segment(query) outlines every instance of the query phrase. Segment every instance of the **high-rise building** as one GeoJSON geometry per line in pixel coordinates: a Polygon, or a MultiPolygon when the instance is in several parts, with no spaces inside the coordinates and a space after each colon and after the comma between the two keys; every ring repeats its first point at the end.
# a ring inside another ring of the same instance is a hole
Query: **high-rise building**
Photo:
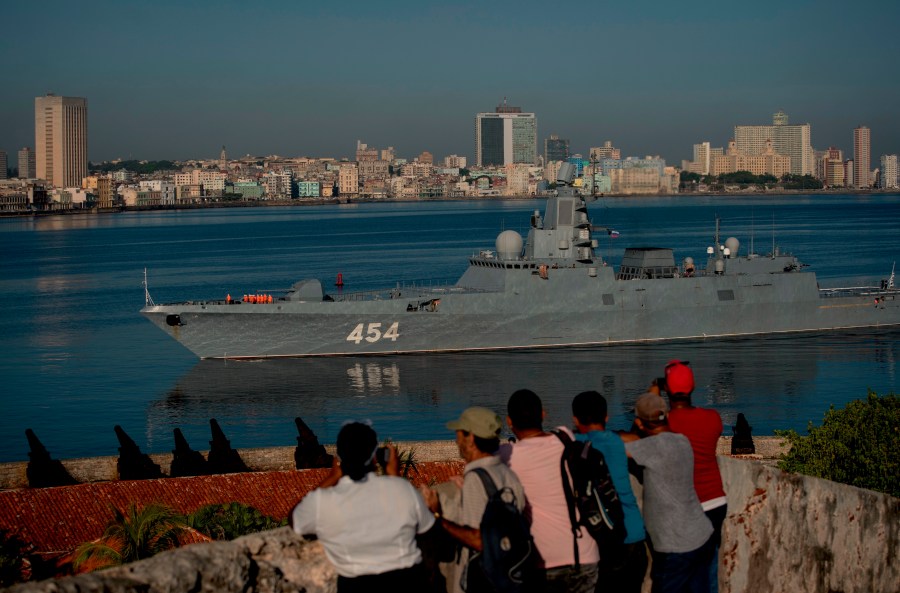
{"type": "Polygon", "coordinates": [[[35,152],[29,147],[24,147],[18,151],[18,177],[21,179],[31,179],[36,177],[35,152]]]}
{"type": "Polygon", "coordinates": [[[82,179],[88,175],[87,136],[87,100],[83,98],[48,95],[35,98],[35,139],[36,177],[46,181],[55,187],[69,187],[80,186],[82,179]]]}
{"type": "Polygon", "coordinates": [[[889,155],[881,155],[880,187],[884,189],[895,189],[899,187],[898,180],[898,158],[896,154],[889,155]]]}
{"type": "Polygon", "coordinates": [[[0,151],[0,179],[7,179],[8,175],[8,164],[7,153],[4,151],[0,151]]]}
{"type": "Polygon", "coordinates": [[[797,175],[806,175],[813,174],[815,169],[815,156],[811,143],[811,124],[789,125],[789,117],[782,111],[777,111],[773,116],[773,125],[735,126],[734,135],[735,144],[738,151],[749,156],[757,156],[767,151],[767,142],[771,141],[772,147],[777,154],[791,157],[790,173],[797,175]]]}
{"type": "Polygon", "coordinates": [[[544,160],[546,164],[552,161],[564,161],[570,156],[569,149],[570,143],[568,139],[561,139],[558,135],[552,134],[545,139],[544,148],[544,160]]]}
{"type": "Polygon", "coordinates": [[[853,132],[854,160],[854,171],[853,175],[854,187],[859,188],[866,188],[870,187],[869,172],[871,157],[870,151],[871,145],[870,129],[865,126],[858,126],[853,132]]]}
{"type": "Polygon", "coordinates": [[[710,171],[711,155],[711,149],[710,142],[702,142],[693,146],[693,162],[698,164],[697,170],[696,172],[703,175],[708,175],[710,171]]]}
{"type": "Polygon", "coordinates": [[[496,166],[514,164],[534,164],[537,153],[537,128],[535,113],[523,113],[520,107],[509,106],[504,99],[504,104],[498,105],[494,113],[480,113],[476,115],[475,125],[476,147],[476,162],[478,166],[496,166]]]}
{"type": "Polygon", "coordinates": [[[602,147],[593,147],[590,149],[589,156],[590,160],[599,161],[605,159],[621,160],[621,150],[612,146],[612,142],[607,139],[602,147]]]}

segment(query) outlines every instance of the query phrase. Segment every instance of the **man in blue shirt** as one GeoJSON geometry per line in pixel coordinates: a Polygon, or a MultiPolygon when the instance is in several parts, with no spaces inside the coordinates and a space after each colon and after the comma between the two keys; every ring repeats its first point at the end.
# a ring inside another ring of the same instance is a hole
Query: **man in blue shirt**
{"type": "Polygon", "coordinates": [[[596,391],[588,391],[577,394],[572,403],[573,418],[578,440],[590,442],[594,448],[603,454],[615,488],[623,508],[626,531],[624,552],[620,558],[600,558],[597,590],[640,593],[648,564],[645,527],[630,481],[627,458],[623,441],[617,434],[605,429],[608,420],[607,403],[604,397],[596,391]]]}

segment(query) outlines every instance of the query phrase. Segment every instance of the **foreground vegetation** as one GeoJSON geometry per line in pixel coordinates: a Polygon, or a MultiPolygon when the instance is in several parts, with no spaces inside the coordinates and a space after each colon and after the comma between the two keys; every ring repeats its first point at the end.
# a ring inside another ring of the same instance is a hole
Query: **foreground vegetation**
{"type": "Polygon", "coordinates": [[[882,397],[869,390],[867,399],[849,402],[844,409],[836,410],[832,404],[820,427],[809,424],[807,436],[802,436],[793,430],[775,432],[785,438],[791,450],[781,456],[778,467],[783,470],[813,476],[885,493],[900,498],[900,399],[894,393],[882,397]]]}
{"type": "Polygon", "coordinates": [[[264,515],[252,507],[241,503],[234,502],[227,504],[215,504],[207,505],[186,516],[181,515],[165,505],[151,504],[139,509],[132,503],[124,513],[114,508],[114,517],[98,540],[84,543],[76,551],[73,565],[76,571],[83,572],[124,564],[147,558],[190,541],[205,540],[230,540],[245,535],[286,525],[286,520],[279,521],[264,515]]]}

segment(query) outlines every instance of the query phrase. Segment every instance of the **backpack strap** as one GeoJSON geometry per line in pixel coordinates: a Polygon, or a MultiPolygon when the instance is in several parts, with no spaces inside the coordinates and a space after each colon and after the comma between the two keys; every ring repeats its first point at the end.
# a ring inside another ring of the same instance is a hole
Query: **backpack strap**
{"type": "Polygon", "coordinates": [[[574,563],[577,568],[580,564],[578,540],[581,536],[581,534],[576,513],[576,505],[575,496],[569,478],[571,471],[567,471],[567,460],[570,446],[574,443],[566,432],[561,430],[553,430],[552,432],[563,444],[564,449],[560,461],[560,468],[562,485],[568,508],[573,538],[574,563]]]}
{"type": "Polygon", "coordinates": [[[475,468],[470,470],[479,477],[485,489],[488,499],[490,499],[498,490],[495,483],[489,473],[484,468],[475,468]]]}

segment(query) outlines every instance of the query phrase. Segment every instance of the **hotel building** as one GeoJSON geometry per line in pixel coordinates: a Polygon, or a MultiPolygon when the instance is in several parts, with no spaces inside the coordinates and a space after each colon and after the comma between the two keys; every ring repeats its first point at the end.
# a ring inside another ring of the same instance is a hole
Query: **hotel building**
{"type": "Polygon", "coordinates": [[[503,104],[498,105],[494,113],[480,113],[476,115],[475,124],[476,149],[476,166],[503,166],[513,164],[535,164],[537,152],[537,128],[535,113],[523,113],[520,107],[507,106],[505,99],[503,104]]]}
{"type": "Polygon", "coordinates": [[[815,167],[815,155],[811,145],[811,124],[793,125],[788,125],[788,116],[782,111],[777,111],[773,116],[773,125],[743,126],[735,126],[734,133],[734,140],[738,151],[749,156],[754,156],[762,154],[767,150],[767,142],[771,141],[772,147],[777,154],[788,156],[791,160],[789,172],[796,175],[810,175],[814,173],[815,167]]]}

